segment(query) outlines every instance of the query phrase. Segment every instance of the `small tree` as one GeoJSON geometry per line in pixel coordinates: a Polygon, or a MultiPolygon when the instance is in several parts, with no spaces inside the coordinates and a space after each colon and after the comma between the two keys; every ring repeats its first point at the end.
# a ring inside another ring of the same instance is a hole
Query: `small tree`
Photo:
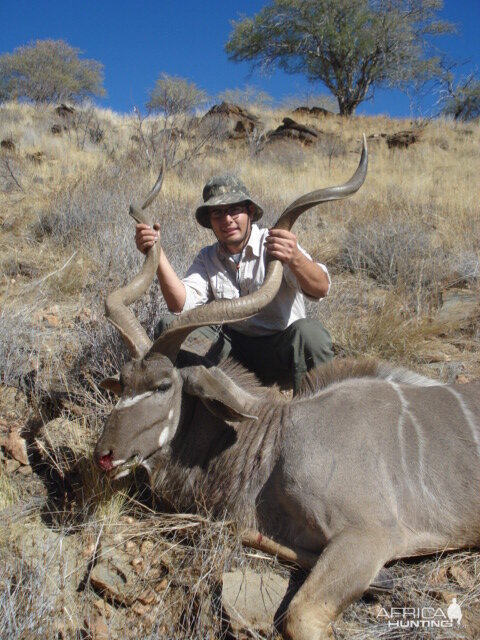
{"type": "Polygon", "coordinates": [[[49,103],[61,101],[79,102],[88,97],[104,95],[103,80],[103,65],[97,61],[78,58],[82,51],[72,47],[62,40],[37,40],[36,42],[15,49],[13,53],[0,55],[0,94],[4,99],[23,98],[37,103],[49,103]]]}
{"type": "Polygon", "coordinates": [[[194,115],[196,111],[205,105],[208,100],[207,94],[194,83],[186,79],[162,73],[157,80],[155,86],[150,92],[150,98],[146,104],[149,116],[145,118],[136,108],[136,136],[143,151],[148,165],[152,164],[157,156],[163,158],[169,167],[185,162],[197,155],[207,142],[213,138],[214,133],[211,128],[198,134],[192,144],[191,135],[198,124],[194,115]],[[157,118],[153,115],[158,114],[164,117],[157,118]],[[181,144],[188,139],[190,144],[181,144]]]}
{"type": "Polygon", "coordinates": [[[304,73],[312,82],[322,82],[337,99],[340,115],[352,115],[360,103],[372,95],[375,87],[386,86],[401,86],[405,83],[424,78],[437,71],[437,58],[427,56],[428,46],[427,37],[452,31],[452,24],[437,19],[437,12],[442,8],[442,0],[273,0],[256,15],[233,23],[234,29],[225,47],[230,59],[237,62],[250,61],[254,67],[271,68],[277,65],[288,73],[304,73]]]}
{"type": "Polygon", "coordinates": [[[480,117],[480,80],[472,73],[465,80],[465,78],[455,85],[453,81],[453,77],[449,73],[446,79],[447,88],[444,92],[442,99],[443,104],[442,113],[448,116],[453,116],[454,120],[465,121],[473,120],[480,117]]]}
{"type": "Polygon", "coordinates": [[[150,93],[150,98],[146,105],[149,112],[158,112],[163,114],[167,118],[189,113],[202,106],[207,102],[207,94],[202,90],[198,88],[196,84],[186,79],[162,73],[157,80],[154,88],[150,93]]]}

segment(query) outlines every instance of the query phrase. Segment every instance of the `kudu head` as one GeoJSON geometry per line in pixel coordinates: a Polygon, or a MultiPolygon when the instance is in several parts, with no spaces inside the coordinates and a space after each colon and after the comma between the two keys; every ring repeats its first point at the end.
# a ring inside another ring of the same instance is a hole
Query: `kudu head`
{"type": "MultiPolygon", "coordinates": [[[[123,367],[119,378],[111,378],[103,381],[102,386],[119,395],[120,399],[108,419],[95,451],[96,460],[100,467],[117,478],[127,474],[131,465],[139,462],[149,469],[148,460],[152,455],[169,444],[174,437],[181,419],[184,394],[198,397],[211,412],[222,419],[238,421],[255,418],[254,412],[255,398],[232,382],[218,367],[195,366],[176,368],[175,362],[182,343],[191,332],[201,326],[232,323],[252,317],[272,301],[280,287],[283,274],[282,264],[276,259],[269,260],[263,286],[252,294],[233,300],[219,300],[183,313],[174,320],[166,331],[152,344],[145,331],[128,307],[132,303],[145,293],[155,276],[161,250],[158,241],[148,252],[143,268],[130,283],[109,295],[106,301],[106,316],[120,332],[132,356],[132,360],[123,367]]],[[[342,185],[313,191],[294,201],[280,216],[274,227],[290,230],[296,220],[303,212],[320,203],[346,198],[356,192],[365,180],[368,162],[365,135],[359,167],[350,180],[342,185]]],[[[163,167],[156,184],[141,206],[130,205],[130,214],[138,222],[153,224],[145,210],[161,189],[163,177],[163,167]]]]}

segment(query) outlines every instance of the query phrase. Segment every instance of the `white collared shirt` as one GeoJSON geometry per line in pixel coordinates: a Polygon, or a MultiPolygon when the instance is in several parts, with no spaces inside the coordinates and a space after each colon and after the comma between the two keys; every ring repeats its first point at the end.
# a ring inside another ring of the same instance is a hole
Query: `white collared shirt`
{"type": "MultiPolygon", "coordinates": [[[[264,280],[266,255],[265,240],[268,234],[268,229],[261,229],[253,223],[249,240],[242,253],[238,266],[233,257],[222,249],[218,242],[202,249],[196,257],[182,280],[186,289],[186,298],[183,311],[205,304],[215,299],[232,299],[247,295],[259,289],[264,280]]],[[[255,336],[268,335],[285,329],[296,320],[306,317],[304,301],[303,296],[314,299],[303,293],[295,276],[288,265],[284,265],[282,282],[279,292],[273,301],[252,318],[232,324],[232,328],[246,335],[255,336]]],[[[324,264],[318,263],[327,275],[330,284],[328,271],[324,264]]],[[[303,254],[310,259],[309,254],[299,247],[303,254]]]]}

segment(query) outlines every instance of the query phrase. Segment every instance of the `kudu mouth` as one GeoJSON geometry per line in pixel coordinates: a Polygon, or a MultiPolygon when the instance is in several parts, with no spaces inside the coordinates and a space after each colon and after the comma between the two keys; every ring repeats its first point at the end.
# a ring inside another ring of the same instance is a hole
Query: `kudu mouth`
{"type": "Polygon", "coordinates": [[[148,462],[149,458],[153,456],[155,452],[145,457],[140,456],[139,454],[135,453],[127,459],[114,460],[113,451],[96,457],[96,461],[101,471],[105,473],[111,480],[117,480],[128,475],[133,470],[141,466],[145,468],[150,474],[151,470],[148,462]]]}
{"type": "MultiPolygon", "coordinates": [[[[217,300],[183,313],[174,320],[166,331],[152,344],[145,331],[128,306],[146,292],[154,278],[162,249],[158,241],[149,250],[144,264],[141,270],[130,283],[110,294],[106,301],[106,314],[108,319],[120,332],[133,358],[141,358],[148,359],[162,353],[174,364],[182,343],[188,335],[198,327],[228,323],[234,323],[254,316],[272,301],[280,287],[283,275],[283,264],[278,260],[269,258],[263,285],[254,293],[232,300],[217,300]]],[[[364,134],[361,158],[356,171],[349,181],[342,185],[317,190],[300,197],[287,207],[277,221],[273,228],[290,230],[297,219],[302,213],[321,203],[343,199],[352,195],[361,187],[366,177],[368,165],[368,157],[366,139],[364,134]]],[[[136,221],[153,226],[152,221],[146,210],[162,188],[164,164],[155,185],[141,206],[130,205],[130,214],[136,221]]]]}

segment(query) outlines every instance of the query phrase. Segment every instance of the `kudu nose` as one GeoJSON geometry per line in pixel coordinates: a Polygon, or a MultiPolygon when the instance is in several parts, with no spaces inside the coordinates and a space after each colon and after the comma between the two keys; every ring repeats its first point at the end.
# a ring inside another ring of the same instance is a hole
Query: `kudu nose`
{"type": "Polygon", "coordinates": [[[109,471],[113,469],[114,467],[113,462],[112,451],[107,454],[102,456],[97,456],[97,462],[100,467],[103,471],[109,471]]]}

